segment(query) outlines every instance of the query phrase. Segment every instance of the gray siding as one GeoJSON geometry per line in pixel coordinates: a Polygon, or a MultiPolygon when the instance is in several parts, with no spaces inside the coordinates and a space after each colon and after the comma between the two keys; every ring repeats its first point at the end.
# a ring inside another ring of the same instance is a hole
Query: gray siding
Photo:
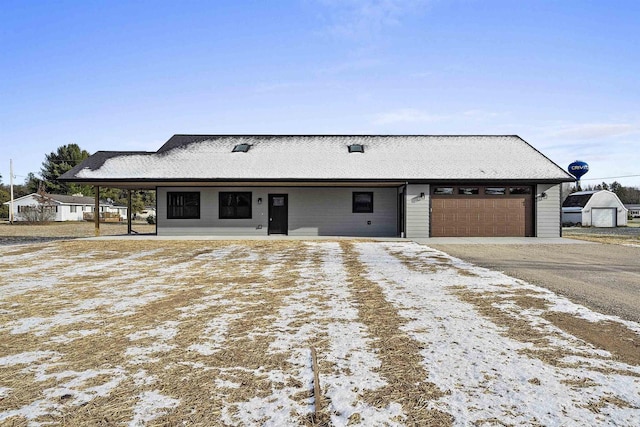
{"type": "Polygon", "coordinates": [[[429,237],[429,229],[430,219],[429,215],[430,209],[430,198],[429,194],[430,188],[428,184],[412,184],[407,186],[406,197],[406,238],[422,238],[429,237]],[[419,197],[421,193],[425,194],[424,198],[419,197]]]}
{"type": "Polygon", "coordinates": [[[582,218],[582,211],[578,211],[580,212],[562,212],[562,216],[561,214],[563,224],[564,223],[582,223],[583,219],[582,218]]]}
{"type": "Polygon", "coordinates": [[[536,197],[536,237],[559,237],[561,233],[561,196],[560,191],[561,185],[557,184],[537,184],[536,195],[546,193],[546,198],[536,197]]]}
{"type": "Polygon", "coordinates": [[[157,191],[158,209],[158,235],[206,235],[265,236],[268,232],[268,194],[288,194],[288,234],[292,236],[357,236],[390,237],[397,236],[397,198],[398,190],[394,188],[316,187],[161,187],[157,191]],[[252,219],[218,219],[218,195],[219,191],[252,191],[252,219]],[[201,219],[167,219],[167,195],[168,191],[199,191],[201,195],[201,219]],[[352,213],[352,195],[353,191],[370,191],[374,193],[374,213],[352,213]],[[258,198],[262,198],[262,203],[258,205],[258,198]]]}

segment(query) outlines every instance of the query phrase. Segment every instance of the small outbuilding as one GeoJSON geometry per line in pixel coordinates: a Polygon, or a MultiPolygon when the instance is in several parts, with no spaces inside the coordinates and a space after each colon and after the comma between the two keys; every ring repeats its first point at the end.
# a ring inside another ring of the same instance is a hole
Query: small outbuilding
{"type": "Polygon", "coordinates": [[[598,191],[583,191],[570,194],[563,203],[562,208],[562,219],[563,225],[577,225],[595,227],[614,227],[627,225],[627,209],[623,204],[615,193],[607,190],[600,190],[598,191]]]}

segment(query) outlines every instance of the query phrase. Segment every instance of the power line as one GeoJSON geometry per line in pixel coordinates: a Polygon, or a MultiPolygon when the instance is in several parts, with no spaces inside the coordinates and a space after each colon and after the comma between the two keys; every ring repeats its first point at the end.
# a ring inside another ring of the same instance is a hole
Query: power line
{"type": "Polygon", "coordinates": [[[640,177],[640,173],[635,175],[615,176],[608,177],[596,178],[580,179],[580,181],[587,181],[592,180],[590,181],[599,180],[613,179],[620,178],[639,177],[640,177]]]}

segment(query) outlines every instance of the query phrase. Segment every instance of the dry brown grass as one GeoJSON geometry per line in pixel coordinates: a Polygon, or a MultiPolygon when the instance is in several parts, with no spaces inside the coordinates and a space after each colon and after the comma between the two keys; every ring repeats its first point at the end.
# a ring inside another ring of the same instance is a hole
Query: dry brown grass
{"type": "MultiPolygon", "coordinates": [[[[132,241],[70,241],[10,249],[0,271],[8,271],[20,259],[21,280],[37,284],[52,275],[59,277],[49,286],[26,288],[1,301],[0,357],[30,352],[51,352],[29,366],[21,365],[0,366],[0,384],[12,391],[0,401],[0,412],[22,408],[40,400],[48,401],[45,414],[33,420],[70,426],[122,424],[135,417],[136,406],[144,392],[153,391],[179,399],[181,404],[152,421],[150,425],[209,425],[212,419],[234,419],[252,399],[267,399],[286,388],[286,394],[303,412],[293,414],[301,425],[329,425],[331,403],[329,399],[317,419],[311,415],[312,388],[300,373],[301,367],[291,360],[292,352],[307,352],[311,344],[317,348],[321,374],[342,374],[322,356],[330,351],[326,331],[327,324],[343,321],[322,316],[333,304],[331,293],[300,275],[301,268],[312,269],[318,281],[320,254],[311,252],[303,242],[256,242],[132,241]],[[274,350],[273,343],[281,333],[296,333],[311,321],[316,324],[315,331],[290,351],[274,350]],[[303,297],[310,309],[290,316],[283,326],[275,327],[279,311],[303,297]],[[117,381],[103,398],[94,393],[83,403],[79,396],[112,381],[117,381]],[[220,331],[211,329],[211,322],[225,318],[223,334],[207,343],[207,337],[220,331]],[[280,258],[270,277],[263,274],[274,254],[280,258]],[[170,338],[163,338],[152,331],[174,329],[170,338]],[[37,323],[27,328],[21,319],[32,319],[37,323]],[[210,345],[208,352],[199,351],[194,345],[210,345]],[[82,374],[90,374],[90,378],[81,381],[82,374]],[[135,379],[139,372],[146,380],[135,379]]],[[[362,392],[363,400],[382,408],[398,401],[411,422],[430,425],[450,424],[450,416],[427,408],[428,401],[440,397],[443,392],[424,380],[427,374],[420,365],[419,344],[400,331],[402,320],[377,287],[360,277],[362,267],[350,245],[345,245],[345,260],[352,264],[348,278],[360,312],[360,321],[365,324],[383,363],[381,373],[389,384],[383,390],[362,392]]],[[[19,425],[27,420],[17,415],[8,420],[19,425]]],[[[0,287],[13,284],[6,275],[0,279],[0,287]]]]}
{"type": "MultiPolygon", "coordinates": [[[[60,408],[45,418],[64,425],[111,424],[132,419],[138,395],[146,389],[159,389],[163,395],[179,397],[182,404],[174,411],[154,421],[166,426],[184,420],[193,425],[206,425],[220,413],[225,403],[246,401],[255,396],[267,396],[274,385],[266,376],[272,370],[294,371],[287,361],[289,354],[273,354],[267,350],[275,335],[269,333],[273,317],[285,296],[292,293],[296,275],[290,273],[297,254],[305,257],[300,244],[281,248],[288,261],[276,273],[287,278],[274,284],[259,275],[265,263],[241,261],[248,254],[247,247],[262,255],[275,249],[273,245],[257,242],[238,247],[229,243],[145,242],[143,249],[137,242],[100,242],[101,250],[96,251],[92,243],[75,241],[58,244],[52,254],[48,245],[39,250],[60,258],[60,272],[74,263],[63,260],[63,254],[72,254],[71,259],[87,254],[89,260],[113,265],[86,276],[80,271],[64,279],[62,286],[25,292],[5,301],[3,306],[12,308],[2,315],[3,324],[11,324],[22,318],[51,317],[66,312],[73,316],[79,303],[109,298],[109,293],[117,291],[135,298],[146,293],[139,285],[140,279],[154,282],[155,298],[135,308],[135,315],[121,315],[112,308],[122,300],[117,297],[109,304],[97,304],[87,321],[51,326],[42,337],[36,332],[13,334],[7,329],[1,333],[0,356],[47,350],[63,356],[59,362],[42,364],[48,378],[42,382],[31,372],[25,372],[23,365],[2,367],[0,371],[3,386],[13,389],[10,395],[0,401],[0,411],[23,407],[43,397],[43,390],[61,388],[55,373],[124,369],[126,380],[122,380],[106,399],[96,398],[86,405],[76,406],[71,395],[108,381],[108,377],[97,377],[80,385],[79,390],[57,397],[60,408]],[[207,356],[188,349],[191,345],[201,340],[208,322],[224,313],[238,312],[239,319],[230,322],[222,350],[207,356]],[[178,323],[174,339],[164,341],[166,347],[152,348],[159,340],[154,334],[131,341],[131,333],[159,328],[170,322],[178,323]],[[167,261],[175,265],[188,262],[188,268],[176,275],[166,275],[156,269],[167,261]],[[185,308],[200,305],[208,296],[218,302],[180,321],[185,308]],[[224,261],[214,265],[199,256],[210,254],[216,250],[228,250],[224,261]],[[98,329],[98,333],[78,337],[72,342],[55,342],[52,337],[69,337],[84,329],[98,329]],[[141,368],[153,383],[150,388],[130,380],[141,368]],[[221,389],[214,384],[216,377],[241,384],[239,388],[221,389]],[[132,348],[149,349],[147,354],[137,360],[127,353],[132,348]],[[118,274],[125,265],[136,272],[130,277],[118,274]],[[135,261],[143,250],[150,253],[135,261]],[[181,286],[170,283],[178,280],[181,286]]],[[[47,272],[36,268],[23,276],[36,283],[47,272]]],[[[300,381],[290,381],[299,385],[301,403],[310,395],[300,381]]],[[[13,256],[25,255],[26,251],[12,251],[13,256]]]]}
{"type": "MultiPolygon", "coordinates": [[[[42,415],[33,417],[31,421],[69,426],[128,424],[135,416],[146,393],[155,392],[180,401],[175,407],[162,409],[147,425],[182,425],[241,424],[250,404],[259,406],[285,396],[290,418],[297,425],[329,425],[334,410],[323,378],[351,376],[348,354],[342,365],[326,356],[332,352],[330,329],[357,321],[369,347],[363,350],[375,355],[381,364],[375,371],[387,384],[369,390],[354,384],[354,393],[360,403],[383,410],[393,404],[400,404],[405,417],[397,420],[408,425],[451,425],[454,421],[449,414],[433,409],[433,403],[449,393],[427,380],[429,375],[421,354],[427,344],[410,337],[405,330],[411,319],[402,316],[397,304],[387,300],[382,285],[367,278],[367,267],[351,241],[334,242],[346,275],[340,284],[349,292],[343,303],[357,310],[357,319],[341,319],[328,314],[337,301],[328,284],[338,280],[322,268],[323,252],[302,241],[103,241],[71,241],[6,248],[0,261],[0,358],[31,352],[46,352],[29,363],[0,365],[0,400],[0,414],[42,402],[42,415]],[[310,346],[317,348],[324,405],[318,418],[313,417],[313,387],[310,381],[310,346]]],[[[586,352],[556,347],[550,338],[568,340],[566,334],[533,325],[516,312],[536,309],[551,324],[575,336],[575,350],[587,344],[610,351],[618,361],[638,365],[637,336],[615,324],[591,325],[548,312],[548,304],[541,293],[496,287],[501,292],[483,293],[461,288],[450,288],[460,299],[467,302],[516,340],[535,344],[530,354],[556,366],[567,366],[565,356],[584,356],[586,352]],[[514,309],[495,308],[506,303],[514,309]],[[602,335],[616,335],[607,341],[602,335]]],[[[447,257],[411,257],[394,250],[393,254],[411,269],[426,274],[452,267],[447,257]]],[[[19,414],[4,420],[7,425],[26,425],[29,420],[19,414]]],[[[349,417],[352,424],[368,422],[357,410],[349,417]]],[[[613,400],[593,403],[593,408],[621,403],[613,400]]],[[[252,424],[259,424],[269,417],[253,414],[252,424]]],[[[468,281],[475,278],[461,270],[457,272],[468,281]]],[[[590,387],[585,381],[575,387],[590,387]]]]}
{"type": "Polygon", "coordinates": [[[556,312],[549,312],[544,314],[544,318],[548,320],[558,327],[587,342],[598,348],[604,349],[610,352],[616,360],[632,365],[640,365],[640,336],[619,323],[608,321],[593,322],[564,313],[556,312]]]}
{"type": "Polygon", "coordinates": [[[573,234],[569,232],[564,232],[562,237],[579,240],[608,244],[627,245],[631,244],[634,245],[640,245],[640,236],[609,235],[585,234],[573,234]]]}
{"type": "MultiPolygon", "coordinates": [[[[72,222],[53,222],[45,224],[30,224],[18,222],[11,224],[7,222],[0,222],[0,240],[19,239],[50,238],[70,238],[95,237],[95,226],[93,222],[82,221],[72,222]]],[[[100,230],[101,235],[122,235],[127,234],[127,225],[125,221],[120,223],[100,223],[100,230]]],[[[143,234],[155,233],[156,229],[155,225],[151,225],[146,223],[134,222],[132,226],[133,231],[143,234]]]]}

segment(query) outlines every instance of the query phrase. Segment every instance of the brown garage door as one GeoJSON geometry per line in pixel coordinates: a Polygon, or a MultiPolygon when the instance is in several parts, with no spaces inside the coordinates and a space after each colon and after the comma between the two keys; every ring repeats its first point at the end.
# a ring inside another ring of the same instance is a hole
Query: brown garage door
{"type": "Polygon", "coordinates": [[[533,189],[529,186],[508,186],[504,187],[494,186],[434,186],[432,192],[431,233],[432,237],[480,237],[533,236],[533,189]]]}

